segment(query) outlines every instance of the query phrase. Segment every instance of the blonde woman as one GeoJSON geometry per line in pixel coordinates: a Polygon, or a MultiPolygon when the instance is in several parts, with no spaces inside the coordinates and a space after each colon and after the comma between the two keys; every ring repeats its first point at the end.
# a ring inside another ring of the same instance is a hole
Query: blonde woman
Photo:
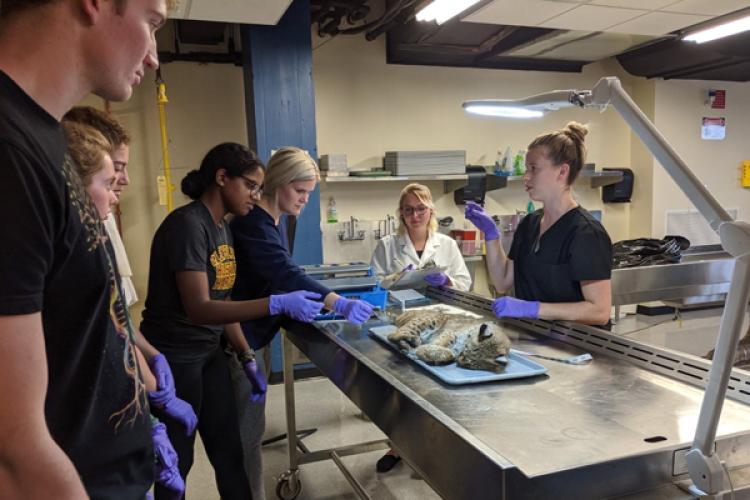
{"type": "MultiPolygon", "coordinates": [[[[438,233],[435,209],[431,193],[426,186],[417,183],[413,183],[406,186],[401,192],[397,212],[399,223],[398,234],[386,236],[379,241],[371,260],[371,266],[379,278],[402,270],[409,265],[419,269],[432,261],[439,268],[444,270],[427,275],[425,279],[430,285],[454,287],[459,290],[468,291],[471,285],[471,278],[456,241],[445,235],[438,233]]],[[[388,472],[400,461],[400,457],[392,450],[378,460],[376,467],[377,472],[388,472]]]]}
{"type": "Polygon", "coordinates": [[[399,221],[398,234],[386,236],[380,240],[372,256],[371,265],[376,275],[382,277],[397,272],[410,265],[419,269],[432,261],[441,270],[429,275],[424,279],[431,285],[452,287],[466,292],[471,287],[471,278],[456,241],[445,235],[438,233],[435,208],[430,190],[424,185],[413,183],[408,185],[401,191],[397,213],[399,221]]]}
{"type": "MultiPolygon", "coordinates": [[[[63,119],[62,125],[67,142],[68,152],[78,176],[97,213],[93,214],[86,199],[77,200],[83,210],[89,214],[91,224],[99,228],[96,233],[104,235],[104,226],[98,223],[97,219],[102,221],[109,216],[111,207],[117,200],[112,188],[116,180],[116,174],[112,158],[112,145],[99,131],[90,126],[63,119]]],[[[171,414],[179,413],[180,420],[190,429],[197,420],[191,406],[163,388],[157,385],[157,379],[171,378],[171,372],[166,360],[160,371],[150,362],[150,368],[137,344],[136,336],[124,304],[114,300],[111,310],[112,321],[121,337],[132,341],[133,349],[126,351],[122,361],[126,371],[135,379],[140,375],[147,390],[152,407],[163,406],[158,403],[168,401],[171,414]],[[138,371],[133,357],[138,361],[138,371]]],[[[184,482],[179,473],[176,453],[168,437],[165,424],[151,418],[151,435],[157,460],[156,466],[157,482],[163,487],[180,496],[185,489],[184,482]]],[[[106,240],[105,244],[111,263],[115,264],[114,250],[110,242],[106,240]]],[[[123,297],[121,282],[119,274],[115,274],[115,286],[118,296],[123,297]]],[[[149,345],[150,350],[161,356],[158,352],[149,345]]]]}
{"type": "MultiPolygon", "coordinates": [[[[293,291],[307,291],[310,297],[316,299],[322,298],[326,308],[334,311],[358,326],[368,320],[372,313],[372,306],[367,302],[344,298],[310,278],[292,259],[287,246],[286,239],[279,227],[282,216],[299,216],[320,179],[319,171],[316,163],[306,151],[295,147],[284,147],[274,153],[267,164],[262,197],[258,200],[254,209],[244,216],[234,218],[231,223],[237,267],[237,278],[233,293],[233,300],[247,300],[263,297],[273,293],[293,291]]],[[[252,487],[254,499],[263,499],[263,489],[260,444],[264,428],[264,401],[240,408],[241,429],[245,443],[248,473],[252,487]]],[[[281,325],[282,316],[277,315],[242,323],[242,328],[249,344],[256,349],[263,347],[269,343],[281,325]]],[[[234,377],[237,397],[242,397],[244,381],[239,377],[234,377]]]]}
{"type": "Polygon", "coordinates": [[[523,178],[525,188],[532,200],[544,203],[542,208],[525,217],[515,233],[510,252],[506,255],[500,243],[498,230],[490,216],[479,205],[467,204],[466,216],[476,227],[484,232],[487,243],[486,261],[491,281],[498,291],[515,290],[515,297],[505,296],[494,300],[493,311],[497,317],[536,318],[574,321],[586,324],[603,325],[609,322],[611,303],[611,277],[612,245],[606,229],[572,197],[571,187],[583,166],[586,151],[584,143],[588,128],[581,124],[571,121],[565,128],[538,136],[527,148],[526,161],[527,168],[523,178]]]}

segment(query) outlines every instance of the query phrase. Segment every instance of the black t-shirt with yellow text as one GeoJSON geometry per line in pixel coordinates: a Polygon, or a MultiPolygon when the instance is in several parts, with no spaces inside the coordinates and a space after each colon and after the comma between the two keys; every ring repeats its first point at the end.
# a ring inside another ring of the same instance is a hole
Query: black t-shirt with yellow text
{"type": "Polygon", "coordinates": [[[201,359],[217,348],[224,325],[198,325],[189,320],[182,303],[176,281],[176,273],[180,271],[199,271],[207,273],[210,299],[215,300],[225,300],[230,296],[236,276],[236,266],[232,235],[224,221],[217,225],[205,205],[198,200],[177,209],[168,215],[157,230],[153,240],[151,250],[148,291],[140,330],[149,341],[172,361],[187,362],[201,359]]]}

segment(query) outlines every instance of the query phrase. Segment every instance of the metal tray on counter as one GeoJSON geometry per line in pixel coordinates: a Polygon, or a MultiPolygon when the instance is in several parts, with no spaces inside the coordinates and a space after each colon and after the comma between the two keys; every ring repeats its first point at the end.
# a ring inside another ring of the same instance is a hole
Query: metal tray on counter
{"type": "Polygon", "coordinates": [[[387,339],[388,335],[396,330],[396,325],[385,325],[369,328],[371,335],[408,359],[415,363],[446,384],[455,385],[462,385],[530,377],[547,374],[547,368],[540,364],[528,359],[522,355],[511,352],[508,356],[508,364],[503,372],[492,372],[481,370],[472,370],[459,367],[456,363],[440,366],[429,365],[412,354],[405,353],[387,339]]]}

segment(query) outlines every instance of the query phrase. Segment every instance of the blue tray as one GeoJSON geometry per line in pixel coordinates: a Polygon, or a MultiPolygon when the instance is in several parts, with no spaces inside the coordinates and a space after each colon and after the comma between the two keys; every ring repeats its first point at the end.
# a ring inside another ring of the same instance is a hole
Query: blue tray
{"type": "Polygon", "coordinates": [[[456,363],[440,366],[430,365],[422,361],[411,353],[405,353],[387,339],[388,335],[396,330],[396,325],[384,325],[370,328],[370,332],[374,337],[411,360],[442,381],[451,385],[460,385],[531,377],[545,374],[547,370],[544,366],[518,354],[512,352],[507,356],[509,361],[504,372],[492,372],[481,370],[472,370],[459,367],[456,363]]]}

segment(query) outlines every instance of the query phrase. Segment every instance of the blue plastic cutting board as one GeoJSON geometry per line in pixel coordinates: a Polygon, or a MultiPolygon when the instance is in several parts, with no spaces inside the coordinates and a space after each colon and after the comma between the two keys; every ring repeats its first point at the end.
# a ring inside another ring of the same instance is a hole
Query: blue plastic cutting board
{"type": "Polygon", "coordinates": [[[461,385],[529,377],[546,374],[547,370],[544,366],[516,353],[511,352],[508,356],[509,362],[503,372],[492,372],[481,370],[472,370],[459,367],[456,363],[440,366],[430,365],[422,361],[411,353],[405,353],[387,339],[388,335],[396,330],[395,325],[384,325],[370,328],[370,333],[376,338],[420,366],[445,383],[453,385],[461,385]]]}

